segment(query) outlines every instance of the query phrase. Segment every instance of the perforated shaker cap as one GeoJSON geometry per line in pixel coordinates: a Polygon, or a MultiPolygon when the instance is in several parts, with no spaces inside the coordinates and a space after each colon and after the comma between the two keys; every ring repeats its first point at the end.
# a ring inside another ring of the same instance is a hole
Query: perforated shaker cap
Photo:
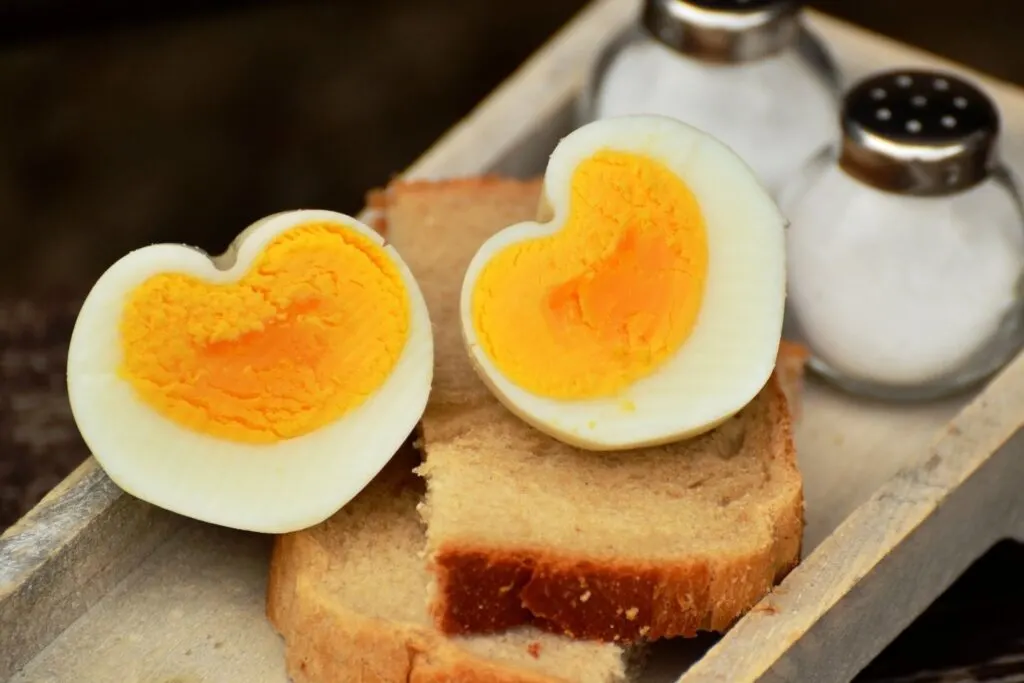
{"type": "Polygon", "coordinates": [[[848,173],[866,184],[888,192],[920,196],[938,196],[965,190],[989,177],[996,160],[996,143],[1000,126],[999,114],[993,101],[979,89],[959,77],[945,73],[917,70],[894,70],[873,75],[856,84],[845,96],[842,117],[843,138],[839,164],[848,173]]]}
{"type": "Polygon", "coordinates": [[[658,40],[676,51],[705,61],[731,63],[756,60],[778,52],[795,42],[799,36],[799,15],[802,3],[795,0],[645,0],[641,21],[644,27],[658,40]]]}

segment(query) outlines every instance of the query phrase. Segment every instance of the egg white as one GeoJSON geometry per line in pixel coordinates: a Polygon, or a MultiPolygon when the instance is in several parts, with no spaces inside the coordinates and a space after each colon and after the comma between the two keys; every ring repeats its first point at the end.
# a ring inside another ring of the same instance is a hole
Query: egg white
{"type": "Polygon", "coordinates": [[[425,408],[433,375],[433,340],[427,308],[418,285],[400,255],[377,233],[352,217],[329,211],[303,210],[275,214],[251,225],[222,256],[213,257],[188,246],[161,244],[141,248],[120,259],[101,276],[86,299],[73,329],[68,358],[67,381],[73,417],[96,460],[118,486],[140,499],[188,517],[228,527],[266,533],[283,533],[318,524],[344,506],[384,467],[416,425],[425,408]],[[246,444],[198,433],[163,417],[140,399],[130,384],[116,375],[122,356],[119,327],[127,295],[151,276],[167,272],[189,274],[213,284],[237,282],[272,239],[284,231],[309,222],[339,223],[383,246],[400,273],[410,304],[410,331],[405,347],[387,380],[362,405],[309,434],[271,444],[246,444]]]}
{"type": "Polygon", "coordinates": [[[603,119],[583,126],[561,140],[550,157],[544,178],[542,210],[551,220],[522,222],[498,232],[481,246],[468,267],[461,292],[460,309],[465,345],[480,377],[507,408],[540,431],[569,444],[589,450],[615,450],[666,443],[691,437],[714,428],[746,406],[765,385],[773,371],[781,338],[786,286],[785,247],[785,218],[747,164],[722,142],[691,126],[669,117],[644,115],[603,119]],[[705,293],[694,329],[681,348],[649,375],[637,381],[614,397],[578,400],[555,399],[534,395],[511,381],[492,363],[477,338],[472,313],[473,288],[482,270],[499,251],[519,242],[549,235],[560,230],[568,215],[571,177],[578,165],[603,148],[640,154],[663,163],[687,185],[695,197],[705,220],[709,259],[705,293]]]}

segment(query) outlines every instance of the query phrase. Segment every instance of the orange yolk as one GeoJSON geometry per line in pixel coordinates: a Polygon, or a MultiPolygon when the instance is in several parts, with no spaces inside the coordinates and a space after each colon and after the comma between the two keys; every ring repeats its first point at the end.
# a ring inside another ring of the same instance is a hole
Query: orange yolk
{"type": "Polygon", "coordinates": [[[300,226],[276,236],[237,283],[215,285],[190,275],[169,272],[152,276],[128,295],[121,322],[122,362],[119,373],[154,410],[181,425],[198,432],[238,442],[269,443],[306,434],[333,421],[360,405],[386,381],[400,356],[409,334],[410,312],[408,294],[398,269],[383,249],[368,238],[339,224],[319,223],[300,226]]]}
{"type": "Polygon", "coordinates": [[[581,162],[571,176],[569,212],[562,229],[551,235],[521,242],[501,249],[481,271],[472,294],[473,324],[484,353],[509,381],[536,395],[559,399],[583,399],[612,396],[655,370],[682,346],[694,328],[701,306],[708,269],[707,234],[698,202],[684,182],[659,161],[637,154],[604,150],[581,162]]]}

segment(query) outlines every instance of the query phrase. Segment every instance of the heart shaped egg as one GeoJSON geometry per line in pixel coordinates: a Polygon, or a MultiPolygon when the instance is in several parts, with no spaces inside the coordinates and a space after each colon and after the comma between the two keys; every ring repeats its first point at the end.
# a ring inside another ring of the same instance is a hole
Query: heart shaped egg
{"type": "Polygon", "coordinates": [[[673,119],[654,116],[631,116],[600,120],[581,127],[560,141],[550,158],[544,178],[543,212],[550,220],[513,225],[486,240],[470,263],[461,292],[461,321],[469,353],[481,378],[510,410],[541,431],[570,444],[593,450],[621,449],[676,441],[713,428],[747,405],[771,376],[780,342],[785,298],[785,219],[747,165],[725,145],[697,129],[673,119]]]}
{"type": "Polygon", "coordinates": [[[382,469],[417,423],[424,410],[432,380],[433,344],[427,309],[415,280],[395,250],[370,228],[349,216],[327,211],[302,210],[273,215],[250,226],[222,256],[212,258],[193,248],[167,244],[144,247],[121,258],[102,275],[84,302],[73,331],[68,358],[68,391],[75,421],[96,459],[115,483],[140,499],[195,519],[244,530],[281,533],[311,526],[329,517],[351,499],[382,469]]]}

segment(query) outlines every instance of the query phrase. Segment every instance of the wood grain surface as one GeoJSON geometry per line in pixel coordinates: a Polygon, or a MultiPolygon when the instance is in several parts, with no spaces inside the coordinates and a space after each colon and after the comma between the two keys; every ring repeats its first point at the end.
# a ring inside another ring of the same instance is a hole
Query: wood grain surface
{"type": "Polygon", "coordinates": [[[180,524],[180,518],[155,507],[141,504],[121,492],[102,472],[90,457],[25,516],[0,537],[0,676],[10,674],[25,664],[27,653],[38,652],[39,644],[50,642],[111,590],[180,524]]]}

